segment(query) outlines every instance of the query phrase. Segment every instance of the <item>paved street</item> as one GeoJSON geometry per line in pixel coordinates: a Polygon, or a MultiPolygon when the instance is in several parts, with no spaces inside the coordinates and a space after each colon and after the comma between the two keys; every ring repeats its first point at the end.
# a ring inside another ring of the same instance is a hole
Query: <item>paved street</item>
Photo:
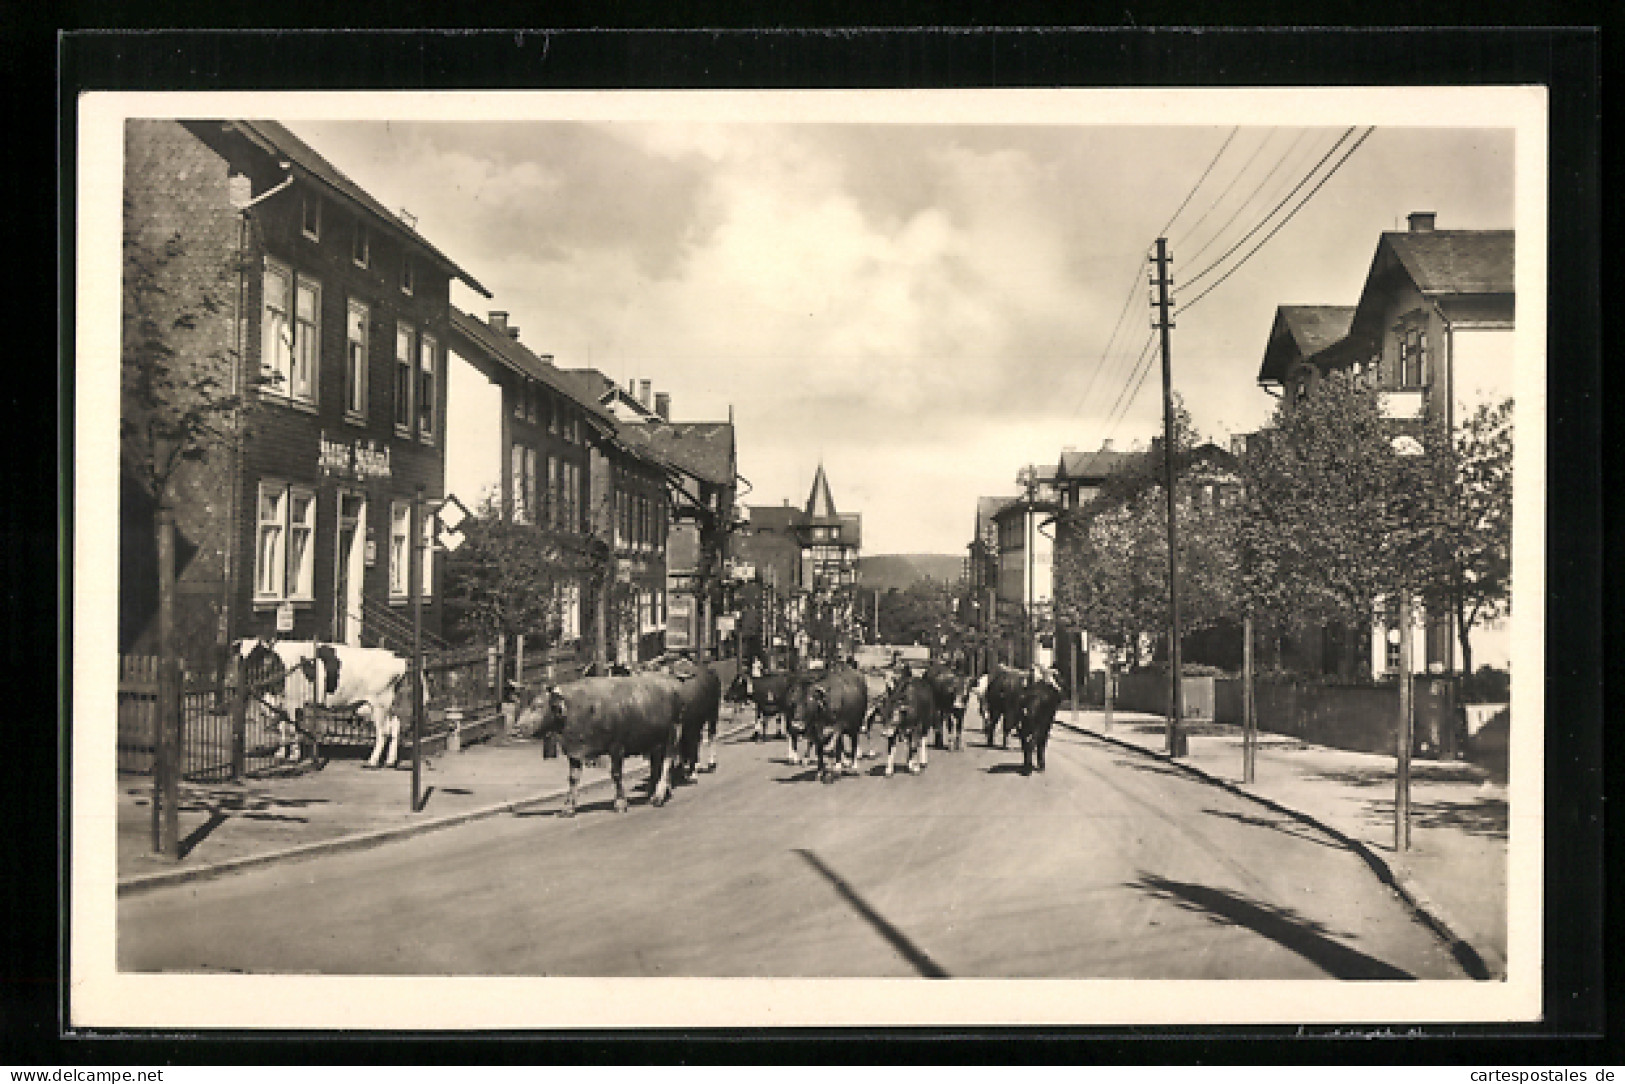
{"type": "Polygon", "coordinates": [[[1463,978],[1445,947],[1355,855],[1311,829],[1148,758],[1057,728],[1046,775],[1022,778],[1017,750],[937,751],[923,776],[886,779],[867,761],[864,776],[825,786],[784,762],[784,744],[734,739],[722,748],[720,772],[679,790],[665,809],[650,809],[639,796],[626,816],[611,813],[609,792],[591,790],[574,820],[555,817],[557,802],[383,846],[157,889],[120,899],[118,955],[121,969],[319,973],[638,976],[1288,978],[1463,978]]]}

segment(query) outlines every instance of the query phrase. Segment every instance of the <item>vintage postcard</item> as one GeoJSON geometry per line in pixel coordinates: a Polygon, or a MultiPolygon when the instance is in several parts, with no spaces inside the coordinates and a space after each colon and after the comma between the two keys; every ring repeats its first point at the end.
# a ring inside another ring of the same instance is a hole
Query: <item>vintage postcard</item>
{"type": "Polygon", "coordinates": [[[1541,87],[1361,89],[476,93],[89,93],[79,99],[70,1025],[87,1028],[509,1029],[1498,1022],[1538,1019],[1541,987],[1547,101],[1541,87]]]}

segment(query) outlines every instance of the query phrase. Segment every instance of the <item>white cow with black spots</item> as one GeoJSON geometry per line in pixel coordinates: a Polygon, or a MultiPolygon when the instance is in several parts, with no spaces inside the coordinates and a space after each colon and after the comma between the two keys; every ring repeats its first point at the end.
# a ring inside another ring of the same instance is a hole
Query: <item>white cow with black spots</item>
{"type": "MultiPolygon", "coordinates": [[[[304,717],[305,706],[312,704],[332,710],[365,714],[375,731],[375,743],[365,767],[394,767],[399,757],[400,715],[411,710],[410,683],[407,679],[408,661],[386,649],[306,641],[249,639],[240,642],[237,650],[249,668],[260,666],[275,658],[285,673],[280,693],[267,699],[293,726],[309,733],[304,717]]],[[[428,691],[426,685],[423,692],[426,703],[428,691]]]]}

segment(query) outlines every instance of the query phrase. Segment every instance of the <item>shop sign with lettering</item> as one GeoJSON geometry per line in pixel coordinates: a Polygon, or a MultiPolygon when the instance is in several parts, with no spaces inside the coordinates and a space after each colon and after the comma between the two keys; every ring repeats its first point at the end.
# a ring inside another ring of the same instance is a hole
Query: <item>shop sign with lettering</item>
{"type": "Polygon", "coordinates": [[[323,474],[360,480],[371,478],[387,478],[392,476],[389,447],[372,440],[349,442],[330,440],[324,431],[321,435],[319,467],[323,474]]]}

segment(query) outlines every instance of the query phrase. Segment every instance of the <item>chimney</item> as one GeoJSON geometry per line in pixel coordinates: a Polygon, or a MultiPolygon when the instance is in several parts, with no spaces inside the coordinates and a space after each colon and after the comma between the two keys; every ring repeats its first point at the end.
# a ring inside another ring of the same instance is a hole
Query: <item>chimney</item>
{"type": "Polygon", "coordinates": [[[1411,212],[1407,217],[1410,232],[1429,232],[1435,229],[1436,212],[1430,211],[1426,212],[1411,212]]]}
{"type": "Polygon", "coordinates": [[[554,355],[550,353],[537,355],[540,361],[545,365],[551,366],[554,365],[554,355]]]}
{"type": "Polygon", "coordinates": [[[508,325],[507,320],[509,314],[505,311],[488,311],[488,325],[494,330],[503,334],[508,334],[508,325]]]}
{"type": "Polygon", "coordinates": [[[510,338],[516,341],[520,338],[520,329],[518,326],[510,324],[507,330],[510,338]]]}
{"type": "Polygon", "coordinates": [[[1109,452],[1113,451],[1113,439],[1108,438],[1103,440],[1101,446],[1101,451],[1105,452],[1109,452]]]}
{"type": "Polygon", "coordinates": [[[637,401],[646,409],[651,408],[651,401],[652,381],[648,379],[640,379],[638,383],[637,401]]]}
{"type": "Polygon", "coordinates": [[[654,410],[661,420],[670,422],[670,393],[660,392],[654,395],[654,410]]]}

